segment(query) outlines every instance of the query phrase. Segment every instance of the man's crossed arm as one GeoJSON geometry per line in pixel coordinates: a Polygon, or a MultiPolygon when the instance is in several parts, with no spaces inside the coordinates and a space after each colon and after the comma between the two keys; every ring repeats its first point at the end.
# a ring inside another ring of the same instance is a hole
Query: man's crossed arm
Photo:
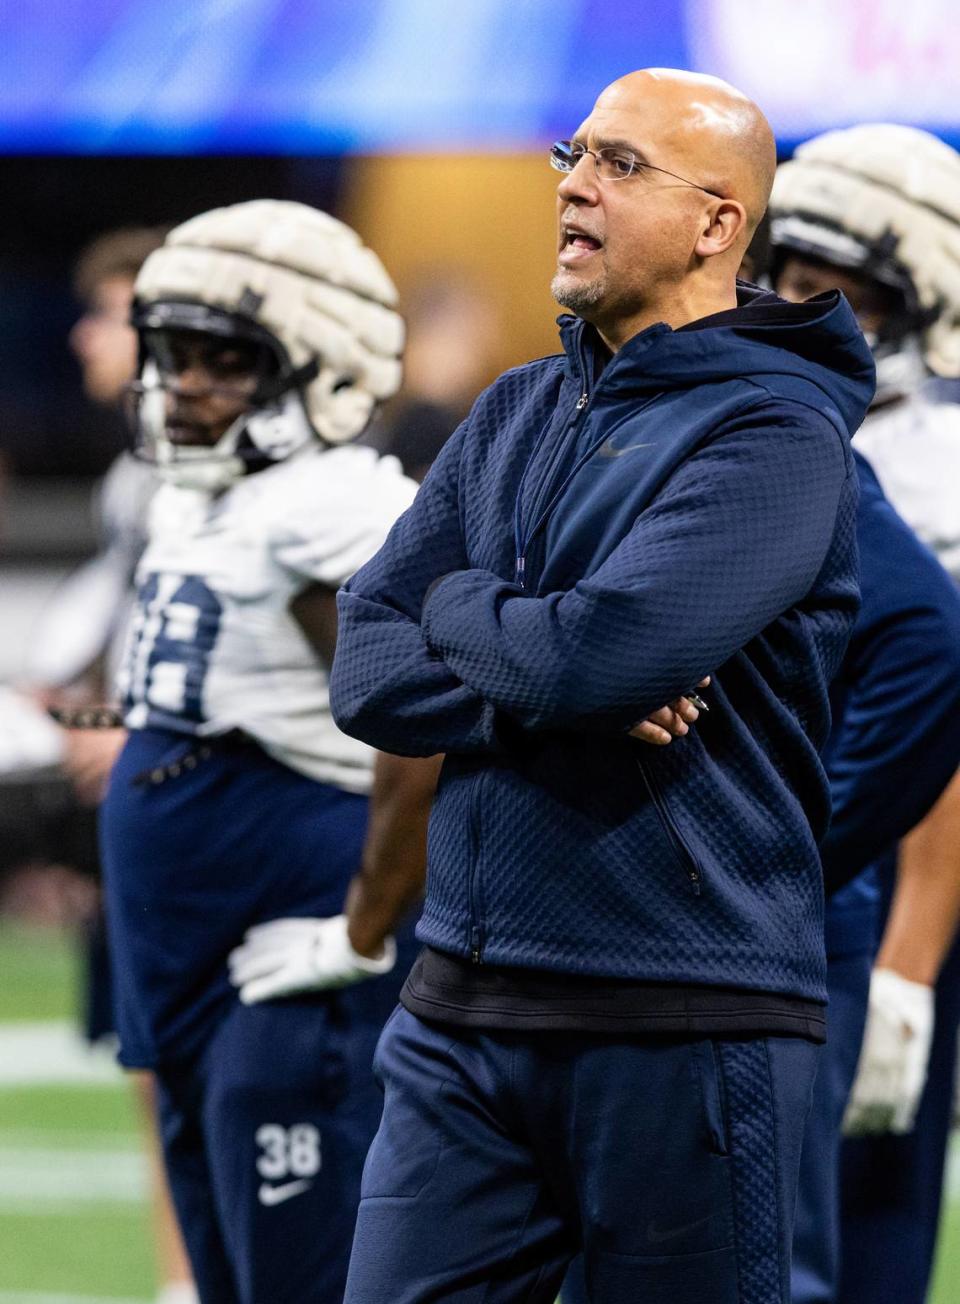
{"type": "Polygon", "coordinates": [[[459,472],[464,427],[447,446],[408,512],[399,520],[379,553],[339,594],[340,637],[331,683],[331,706],[342,729],[385,751],[410,755],[497,752],[502,746],[499,725],[507,718],[514,729],[627,733],[636,723],[680,697],[809,592],[827,554],[836,527],[837,503],[848,468],[838,435],[814,421],[762,420],[754,413],[683,463],[619,545],[595,572],[568,591],[532,596],[496,574],[470,566],[461,531],[459,472]]]}

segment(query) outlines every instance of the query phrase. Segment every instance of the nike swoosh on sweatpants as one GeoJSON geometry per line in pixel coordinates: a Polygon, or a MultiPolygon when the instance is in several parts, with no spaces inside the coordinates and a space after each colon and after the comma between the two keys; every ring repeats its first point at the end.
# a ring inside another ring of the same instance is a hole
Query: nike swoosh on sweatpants
{"type": "Polygon", "coordinates": [[[669,1228],[663,1228],[657,1225],[655,1221],[651,1221],[647,1229],[647,1237],[650,1242],[655,1244],[670,1240],[701,1227],[710,1221],[711,1213],[690,1222],[669,1228]]]}
{"type": "Polygon", "coordinates": [[[272,1186],[265,1183],[260,1186],[258,1192],[258,1199],[262,1205],[269,1207],[279,1204],[309,1189],[313,1184],[311,1180],[305,1179],[299,1179],[279,1186],[272,1186]]]}

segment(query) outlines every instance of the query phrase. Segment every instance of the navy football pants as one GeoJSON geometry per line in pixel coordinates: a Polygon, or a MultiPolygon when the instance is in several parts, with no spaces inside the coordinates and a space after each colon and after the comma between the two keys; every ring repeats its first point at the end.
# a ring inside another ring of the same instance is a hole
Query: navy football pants
{"type": "Polygon", "coordinates": [[[347,1304],[514,1304],[552,1304],[571,1259],[583,1248],[590,1299],[596,1304],[783,1304],[789,1299],[789,1255],[800,1145],[819,1049],[800,1039],[709,1040],[615,1039],[602,1034],[504,1033],[428,1025],[400,1008],[388,1024],[377,1048],[376,1069],[385,1091],[383,1119],[367,1160],[346,1297],[347,1304]]]}
{"type": "Polygon", "coordinates": [[[828,959],[828,1041],[823,1050],[814,1089],[813,1105],[804,1134],[793,1250],[792,1291],[793,1304],[834,1304],[839,1279],[841,1246],[839,1179],[842,1119],[855,1076],[865,1024],[873,950],[828,959]]]}
{"type": "Polygon", "coordinates": [[[341,1304],[364,1156],[378,1122],[382,1101],[369,1069],[380,1026],[378,1021],[357,1022],[346,993],[243,1006],[237,1001],[218,1025],[199,1061],[190,1068],[157,1070],[160,1127],[170,1186],[203,1304],[341,1304]]]}

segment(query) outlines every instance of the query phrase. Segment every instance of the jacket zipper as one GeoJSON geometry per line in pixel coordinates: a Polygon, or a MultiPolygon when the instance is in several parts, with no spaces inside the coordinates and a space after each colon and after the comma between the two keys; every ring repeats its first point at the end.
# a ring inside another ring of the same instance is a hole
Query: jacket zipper
{"type": "Polygon", "coordinates": [[[479,805],[480,789],[485,777],[482,772],[478,777],[471,796],[470,817],[470,836],[472,855],[468,878],[468,908],[469,916],[468,941],[471,962],[475,964],[482,963],[483,938],[479,915],[479,864],[480,850],[479,805]]]}
{"type": "MultiPolygon", "coordinates": [[[[549,491],[556,467],[583,416],[590,398],[583,347],[580,340],[577,347],[577,358],[581,392],[575,404],[572,417],[558,441],[552,457],[543,475],[530,512],[530,519],[534,522],[528,533],[524,536],[520,517],[525,476],[522,478],[517,498],[517,509],[515,521],[515,544],[516,548],[515,581],[522,588],[526,588],[526,554],[530,543],[549,513],[556,495],[550,495],[549,491]]],[[[539,450],[535,449],[531,457],[531,462],[539,450]]]]}
{"type": "Polygon", "coordinates": [[[641,759],[637,756],[636,760],[649,795],[657,812],[665,832],[686,873],[690,888],[695,895],[701,895],[703,880],[702,869],[687,845],[679,829],[672,818],[658,784],[641,759]]]}
{"type": "MultiPolygon", "coordinates": [[[[579,365],[583,389],[574,409],[574,415],[558,444],[558,450],[551,462],[549,470],[544,476],[535,503],[538,515],[531,511],[534,523],[527,534],[523,536],[520,517],[526,471],[518,492],[515,516],[515,544],[516,548],[515,581],[522,589],[526,589],[526,566],[527,554],[531,543],[548,521],[553,510],[579,471],[592,457],[608,436],[604,435],[582,453],[553,494],[547,497],[550,477],[556,465],[557,458],[581,420],[591,399],[595,397],[600,385],[590,395],[586,380],[586,370],[581,344],[578,348],[579,365]],[[540,503],[545,501],[544,507],[539,511],[540,503]]],[[[635,415],[641,412],[660,397],[659,390],[639,406],[635,415]]],[[[540,444],[531,456],[531,461],[539,450],[540,444]]]]}

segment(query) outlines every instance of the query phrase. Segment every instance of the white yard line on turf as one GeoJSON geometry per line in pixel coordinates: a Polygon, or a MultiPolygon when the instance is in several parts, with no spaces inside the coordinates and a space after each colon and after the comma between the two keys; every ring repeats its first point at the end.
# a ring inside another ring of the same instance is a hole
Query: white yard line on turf
{"type": "Polygon", "coordinates": [[[151,1304],[147,1299],[124,1297],[52,1293],[23,1290],[10,1291],[0,1290],[0,1304],[151,1304]]]}
{"type": "Polygon", "coordinates": [[[27,1127],[6,1126],[7,1114],[4,1097],[0,1090],[0,1148],[58,1150],[64,1149],[99,1153],[102,1149],[140,1151],[140,1136],[136,1131],[125,1128],[106,1131],[102,1128],[83,1130],[52,1126],[47,1128],[41,1126],[27,1127]]]}
{"type": "Polygon", "coordinates": [[[947,1154],[947,1163],[945,1183],[945,1198],[949,1203],[960,1202],[960,1135],[954,1132],[947,1154]]]}
{"type": "Polygon", "coordinates": [[[65,1021],[0,1022],[0,1088],[42,1084],[107,1085],[121,1081],[124,1073],[115,1062],[112,1051],[106,1048],[91,1048],[81,1037],[74,1023],[65,1021]]]}
{"type": "Polygon", "coordinates": [[[3,1144],[0,1138],[0,1212],[19,1213],[76,1209],[78,1205],[96,1202],[125,1204],[146,1200],[149,1182],[146,1158],[136,1151],[111,1149],[97,1151],[56,1148],[16,1147],[3,1144]]]}

